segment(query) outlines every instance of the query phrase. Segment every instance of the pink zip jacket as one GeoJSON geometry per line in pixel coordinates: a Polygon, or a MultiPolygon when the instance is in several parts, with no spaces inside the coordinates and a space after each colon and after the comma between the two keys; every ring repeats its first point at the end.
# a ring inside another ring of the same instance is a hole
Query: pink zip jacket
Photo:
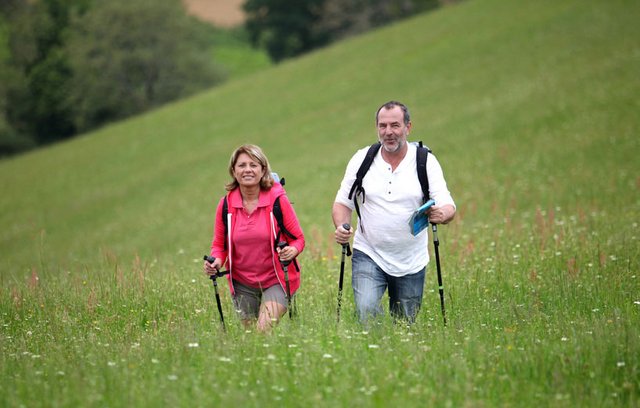
{"type": "MultiPolygon", "coordinates": [[[[295,247],[300,254],[303,250],[305,245],[304,236],[293,207],[287,197],[284,189],[279,183],[275,183],[269,191],[260,190],[258,202],[258,207],[268,207],[266,211],[261,211],[258,223],[263,222],[271,233],[270,245],[272,254],[271,258],[273,267],[273,272],[276,276],[279,283],[286,294],[286,288],[283,268],[279,260],[275,246],[279,230],[279,226],[273,213],[273,205],[276,198],[280,196],[280,206],[282,210],[284,227],[297,238],[292,239],[284,233],[280,234],[280,241],[285,240],[289,246],[295,247]]],[[[251,251],[253,248],[237,248],[233,243],[235,220],[242,208],[242,197],[238,187],[227,194],[228,207],[227,220],[228,231],[226,250],[224,241],[225,237],[225,227],[222,221],[222,216],[224,197],[220,199],[216,212],[214,235],[211,248],[211,256],[224,260],[223,265],[226,264],[230,273],[227,277],[231,293],[235,294],[233,283],[233,267],[234,251],[251,251]]],[[[291,296],[297,291],[300,285],[300,272],[295,265],[299,262],[292,262],[287,266],[291,296]]]]}

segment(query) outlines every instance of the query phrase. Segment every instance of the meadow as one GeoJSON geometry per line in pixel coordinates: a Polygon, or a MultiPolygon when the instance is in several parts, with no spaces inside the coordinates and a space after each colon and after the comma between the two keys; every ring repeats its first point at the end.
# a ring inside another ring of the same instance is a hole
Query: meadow
{"type": "Polygon", "coordinates": [[[640,228],[640,138],[640,28],[636,23],[640,3],[632,1],[545,1],[469,0],[335,45],[237,79],[215,89],[70,141],[0,162],[0,406],[250,406],[633,407],[640,405],[640,228]],[[459,210],[455,222],[439,228],[448,324],[443,325],[433,264],[429,264],[422,309],[415,325],[394,324],[388,317],[366,328],[355,321],[348,268],[340,323],[336,324],[340,247],[332,242],[331,205],[347,162],[355,150],[375,141],[374,114],[378,106],[389,99],[401,100],[411,108],[414,140],[423,140],[438,157],[459,210]],[[230,152],[244,141],[262,145],[276,171],[288,181],[286,187],[305,232],[308,246],[301,256],[303,279],[294,319],[285,318],[269,336],[242,329],[232,309],[226,282],[219,281],[227,330],[221,330],[211,282],[202,275],[202,255],[209,250],[216,201],[223,195],[230,152]]]}

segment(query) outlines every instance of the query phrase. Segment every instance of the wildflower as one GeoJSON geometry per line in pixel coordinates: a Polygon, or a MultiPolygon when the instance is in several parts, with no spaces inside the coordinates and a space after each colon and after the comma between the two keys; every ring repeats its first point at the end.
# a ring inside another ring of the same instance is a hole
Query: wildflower
{"type": "Polygon", "coordinates": [[[177,380],[179,378],[176,375],[172,374],[168,375],[168,380],[173,381],[177,380]]]}
{"type": "Polygon", "coordinates": [[[154,358],[150,361],[154,364],[158,364],[159,362],[159,360],[154,358]]]}
{"type": "Polygon", "coordinates": [[[288,347],[291,348],[295,348],[298,346],[295,344],[289,344],[288,347]]]}
{"type": "Polygon", "coordinates": [[[231,362],[231,359],[227,357],[219,357],[218,360],[222,362],[231,362]]]}
{"type": "Polygon", "coordinates": [[[623,361],[619,361],[618,363],[617,361],[617,366],[618,368],[623,367],[625,366],[625,362],[623,361]]]}
{"type": "Polygon", "coordinates": [[[267,355],[267,359],[270,360],[276,360],[276,356],[272,354],[268,354],[270,355],[267,355]]]}
{"type": "Polygon", "coordinates": [[[563,337],[562,336],[561,341],[565,342],[569,340],[568,339],[567,337],[563,337]]]}
{"type": "Polygon", "coordinates": [[[110,361],[106,364],[110,367],[112,367],[116,366],[116,363],[115,362],[110,361]]]}
{"type": "Polygon", "coordinates": [[[330,359],[333,358],[331,354],[326,354],[325,352],[322,357],[326,359],[330,359]]]}
{"type": "Polygon", "coordinates": [[[368,388],[364,387],[362,387],[358,390],[362,392],[366,395],[371,395],[378,390],[378,387],[374,385],[368,388]]]}
{"type": "Polygon", "coordinates": [[[189,343],[188,346],[190,348],[195,348],[199,347],[199,345],[196,341],[195,343],[189,343]]]}
{"type": "Polygon", "coordinates": [[[371,349],[378,349],[379,347],[379,345],[375,344],[370,344],[367,346],[371,349]]]}

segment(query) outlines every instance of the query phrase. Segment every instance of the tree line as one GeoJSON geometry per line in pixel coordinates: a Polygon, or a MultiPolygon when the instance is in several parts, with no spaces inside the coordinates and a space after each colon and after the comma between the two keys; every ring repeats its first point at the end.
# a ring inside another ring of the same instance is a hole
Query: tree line
{"type": "MultiPolygon", "coordinates": [[[[180,0],[112,0],[106,1],[84,0],[1,0],[0,8],[0,156],[10,155],[67,138],[142,112],[224,82],[224,68],[210,55],[211,45],[207,30],[213,28],[187,15],[180,0]]],[[[244,29],[252,45],[266,50],[274,62],[293,57],[338,40],[413,14],[437,7],[448,0],[246,0],[244,6],[247,17],[244,29]]]]}
{"type": "Polygon", "coordinates": [[[171,0],[40,0],[33,2],[21,0],[2,0],[0,11],[3,21],[0,36],[6,38],[5,53],[0,52],[0,155],[7,155],[70,137],[120,119],[137,114],[223,81],[223,71],[204,50],[211,50],[201,31],[204,25],[187,16],[179,1],[171,0]]]}
{"type": "Polygon", "coordinates": [[[247,15],[246,28],[254,45],[266,49],[273,60],[277,61],[296,56],[316,48],[324,46],[343,38],[362,33],[369,30],[412,15],[434,9],[447,3],[453,3],[458,0],[245,0],[244,9],[247,15]]]}

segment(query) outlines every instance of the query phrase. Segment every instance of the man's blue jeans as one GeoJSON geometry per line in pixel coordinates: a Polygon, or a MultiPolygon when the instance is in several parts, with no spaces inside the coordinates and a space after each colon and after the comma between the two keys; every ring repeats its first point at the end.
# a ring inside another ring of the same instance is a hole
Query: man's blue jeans
{"type": "Polygon", "coordinates": [[[387,288],[389,295],[389,309],[394,318],[404,318],[413,324],[421,306],[425,276],[425,267],[415,273],[396,278],[386,273],[366,254],[354,248],[352,258],[352,285],[354,292],[354,299],[359,320],[364,323],[370,318],[383,313],[381,302],[382,296],[387,288]]]}

